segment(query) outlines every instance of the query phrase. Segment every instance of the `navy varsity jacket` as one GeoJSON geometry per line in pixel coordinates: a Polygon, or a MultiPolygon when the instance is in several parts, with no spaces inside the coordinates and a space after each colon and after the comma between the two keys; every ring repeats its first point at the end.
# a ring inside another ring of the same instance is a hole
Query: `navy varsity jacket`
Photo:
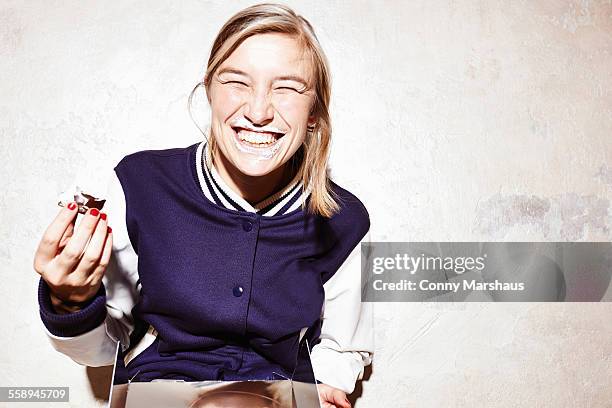
{"type": "MultiPolygon", "coordinates": [[[[331,278],[369,229],[369,218],[366,209],[356,197],[332,182],[331,186],[341,210],[330,219],[305,213],[300,209],[279,216],[263,217],[257,214],[231,210],[214,204],[204,197],[195,169],[197,144],[185,148],[138,152],[125,157],[115,168],[126,202],[125,220],[130,242],[138,256],[139,299],[132,313],[140,328],[153,327],[158,332],[154,345],[130,362],[127,368],[131,373],[138,373],[137,381],[147,381],[157,378],[174,378],[194,381],[228,379],[271,379],[270,373],[292,374],[300,357],[298,349],[302,335],[313,346],[319,339],[324,292],[323,285],[331,278]]],[[[104,285],[86,308],[72,315],[56,315],[51,307],[46,284],[41,279],[39,295],[43,322],[51,334],[58,336],[79,336],[92,330],[107,318],[106,291],[104,285]]],[[[143,335],[135,329],[131,336],[143,335]]]]}

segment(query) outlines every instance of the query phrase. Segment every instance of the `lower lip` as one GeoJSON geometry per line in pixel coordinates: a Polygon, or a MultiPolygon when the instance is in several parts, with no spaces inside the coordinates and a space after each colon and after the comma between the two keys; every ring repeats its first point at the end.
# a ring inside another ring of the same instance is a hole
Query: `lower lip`
{"type": "Polygon", "coordinates": [[[251,155],[256,156],[257,159],[262,160],[267,160],[272,158],[277,153],[280,148],[284,136],[278,139],[273,143],[259,146],[242,140],[239,137],[237,132],[233,128],[232,130],[234,135],[233,139],[238,150],[251,155]]]}

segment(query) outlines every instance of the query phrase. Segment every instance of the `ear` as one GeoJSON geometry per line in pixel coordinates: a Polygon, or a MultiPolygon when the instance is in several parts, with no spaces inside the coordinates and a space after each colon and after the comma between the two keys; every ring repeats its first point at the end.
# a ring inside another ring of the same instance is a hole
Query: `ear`
{"type": "Polygon", "coordinates": [[[308,119],[307,125],[308,127],[312,127],[316,126],[316,125],[318,121],[316,116],[312,115],[310,115],[308,119]]]}
{"type": "Polygon", "coordinates": [[[210,98],[209,91],[207,86],[208,82],[208,78],[209,79],[207,75],[205,75],[201,83],[201,85],[204,89],[209,104],[210,106],[211,100],[211,96],[210,98]]]}

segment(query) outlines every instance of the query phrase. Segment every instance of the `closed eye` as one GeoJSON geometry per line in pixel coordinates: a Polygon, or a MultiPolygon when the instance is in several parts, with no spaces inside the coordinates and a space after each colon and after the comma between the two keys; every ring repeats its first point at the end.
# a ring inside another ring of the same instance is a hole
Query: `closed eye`
{"type": "Polygon", "coordinates": [[[221,83],[226,84],[235,84],[245,86],[249,86],[245,83],[240,81],[226,81],[221,83]]]}
{"type": "Polygon", "coordinates": [[[276,90],[289,90],[295,92],[299,92],[297,93],[301,92],[297,89],[290,87],[277,87],[276,90]]]}

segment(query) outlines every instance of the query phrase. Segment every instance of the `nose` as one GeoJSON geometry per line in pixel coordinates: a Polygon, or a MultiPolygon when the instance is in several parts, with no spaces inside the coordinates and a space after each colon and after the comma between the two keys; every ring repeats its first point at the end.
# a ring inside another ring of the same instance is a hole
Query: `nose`
{"type": "Polygon", "coordinates": [[[260,91],[251,94],[246,104],[244,114],[245,118],[255,125],[263,126],[271,122],[274,117],[274,112],[269,97],[266,92],[260,91]]]}

